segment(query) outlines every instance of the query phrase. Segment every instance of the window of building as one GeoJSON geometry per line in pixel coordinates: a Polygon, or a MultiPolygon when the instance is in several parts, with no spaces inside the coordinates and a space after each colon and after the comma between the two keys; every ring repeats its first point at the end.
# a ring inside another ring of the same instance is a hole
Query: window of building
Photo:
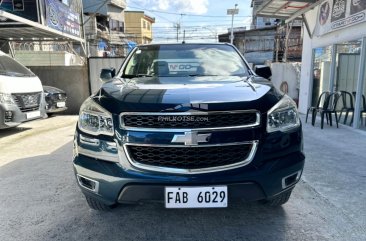
{"type": "Polygon", "coordinates": [[[118,21],[119,20],[110,19],[109,24],[110,30],[113,31],[124,32],[124,22],[118,21]]]}
{"type": "MultiPolygon", "coordinates": [[[[366,95],[366,80],[363,80],[363,89],[359,90],[357,89],[359,77],[361,54],[361,40],[356,40],[347,42],[335,44],[333,49],[331,46],[313,49],[313,54],[314,58],[313,65],[314,69],[313,76],[312,101],[312,106],[316,106],[318,98],[322,92],[327,91],[342,93],[344,96],[338,100],[337,107],[340,115],[342,108],[346,108],[350,107],[353,110],[348,114],[344,113],[338,117],[339,122],[343,124],[352,125],[353,115],[358,116],[362,116],[359,114],[354,114],[356,107],[356,93],[361,92],[361,111],[366,111],[366,99],[364,105],[363,100],[366,95]],[[332,55],[332,49],[336,52],[332,55]],[[347,114],[348,118],[344,118],[347,114]],[[335,71],[332,73],[332,68],[335,71]]],[[[362,118],[366,121],[365,118],[366,112],[363,112],[362,118]]],[[[365,128],[363,125],[361,128],[365,128]]]]}
{"type": "Polygon", "coordinates": [[[354,41],[337,44],[336,51],[337,49],[336,70],[337,68],[334,85],[334,90],[339,91],[343,91],[352,92],[356,90],[360,60],[361,40],[359,41],[354,41]]]}
{"type": "Polygon", "coordinates": [[[147,28],[150,32],[151,28],[151,25],[148,21],[147,26],[147,28]]]}
{"type": "Polygon", "coordinates": [[[331,90],[330,89],[330,73],[331,65],[332,61],[331,46],[326,46],[328,47],[317,48],[313,50],[314,61],[313,64],[313,77],[312,100],[312,106],[316,106],[316,105],[318,98],[322,92],[331,90]]]}
{"type": "Polygon", "coordinates": [[[146,26],[146,21],[144,20],[142,20],[143,24],[143,29],[144,29],[148,28],[146,26]]]}

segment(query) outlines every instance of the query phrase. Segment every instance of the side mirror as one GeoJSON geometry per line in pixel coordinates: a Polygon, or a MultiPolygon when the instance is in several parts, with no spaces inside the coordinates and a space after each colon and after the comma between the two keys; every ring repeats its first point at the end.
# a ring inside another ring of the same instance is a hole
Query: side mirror
{"type": "Polygon", "coordinates": [[[115,68],[108,68],[106,69],[102,69],[100,75],[100,79],[104,82],[105,82],[111,79],[115,76],[115,68]]]}
{"type": "Polygon", "coordinates": [[[271,68],[268,66],[263,65],[259,65],[255,67],[255,72],[257,75],[262,77],[266,79],[270,79],[270,78],[272,75],[271,68]]]}

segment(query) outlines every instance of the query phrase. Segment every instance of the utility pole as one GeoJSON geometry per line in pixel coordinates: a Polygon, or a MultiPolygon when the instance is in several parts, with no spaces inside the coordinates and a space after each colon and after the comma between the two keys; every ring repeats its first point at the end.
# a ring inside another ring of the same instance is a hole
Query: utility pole
{"type": "Polygon", "coordinates": [[[227,15],[232,15],[231,31],[230,42],[232,44],[233,44],[234,36],[233,29],[234,15],[237,15],[239,13],[239,9],[237,9],[238,4],[235,4],[235,8],[233,9],[227,9],[227,15]]]}
{"type": "Polygon", "coordinates": [[[179,14],[181,15],[179,21],[179,23],[178,21],[174,27],[175,27],[177,31],[177,35],[176,38],[178,43],[179,41],[179,30],[181,29],[181,25],[182,19],[185,14],[179,14]]]}
{"type": "Polygon", "coordinates": [[[175,25],[176,31],[176,39],[178,43],[179,41],[179,37],[180,23],[178,23],[175,25]]]}

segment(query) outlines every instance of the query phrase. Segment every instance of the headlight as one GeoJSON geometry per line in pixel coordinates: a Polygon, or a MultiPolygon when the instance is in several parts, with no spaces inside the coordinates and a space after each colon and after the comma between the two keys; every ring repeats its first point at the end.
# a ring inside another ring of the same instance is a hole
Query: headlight
{"type": "Polygon", "coordinates": [[[282,131],[286,131],[300,126],[299,114],[298,113],[297,109],[296,104],[289,96],[285,95],[284,96],[275,106],[274,106],[268,111],[267,118],[267,132],[282,131]]]}
{"type": "Polygon", "coordinates": [[[4,93],[0,93],[0,103],[7,104],[15,104],[14,100],[11,95],[11,94],[4,93]]]}
{"type": "Polygon", "coordinates": [[[106,135],[113,136],[114,132],[112,116],[110,113],[95,102],[89,97],[82,105],[80,109],[78,125],[81,130],[89,134],[96,135],[102,134],[106,135]]]}

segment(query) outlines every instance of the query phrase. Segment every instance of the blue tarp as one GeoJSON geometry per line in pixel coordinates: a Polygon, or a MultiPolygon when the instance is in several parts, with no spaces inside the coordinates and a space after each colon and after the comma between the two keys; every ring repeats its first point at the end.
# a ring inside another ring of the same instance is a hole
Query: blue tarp
{"type": "Polygon", "coordinates": [[[128,47],[128,52],[130,52],[133,48],[137,46],[137,43],[132,41],[130,41],[127,43],[128,47]]]}

